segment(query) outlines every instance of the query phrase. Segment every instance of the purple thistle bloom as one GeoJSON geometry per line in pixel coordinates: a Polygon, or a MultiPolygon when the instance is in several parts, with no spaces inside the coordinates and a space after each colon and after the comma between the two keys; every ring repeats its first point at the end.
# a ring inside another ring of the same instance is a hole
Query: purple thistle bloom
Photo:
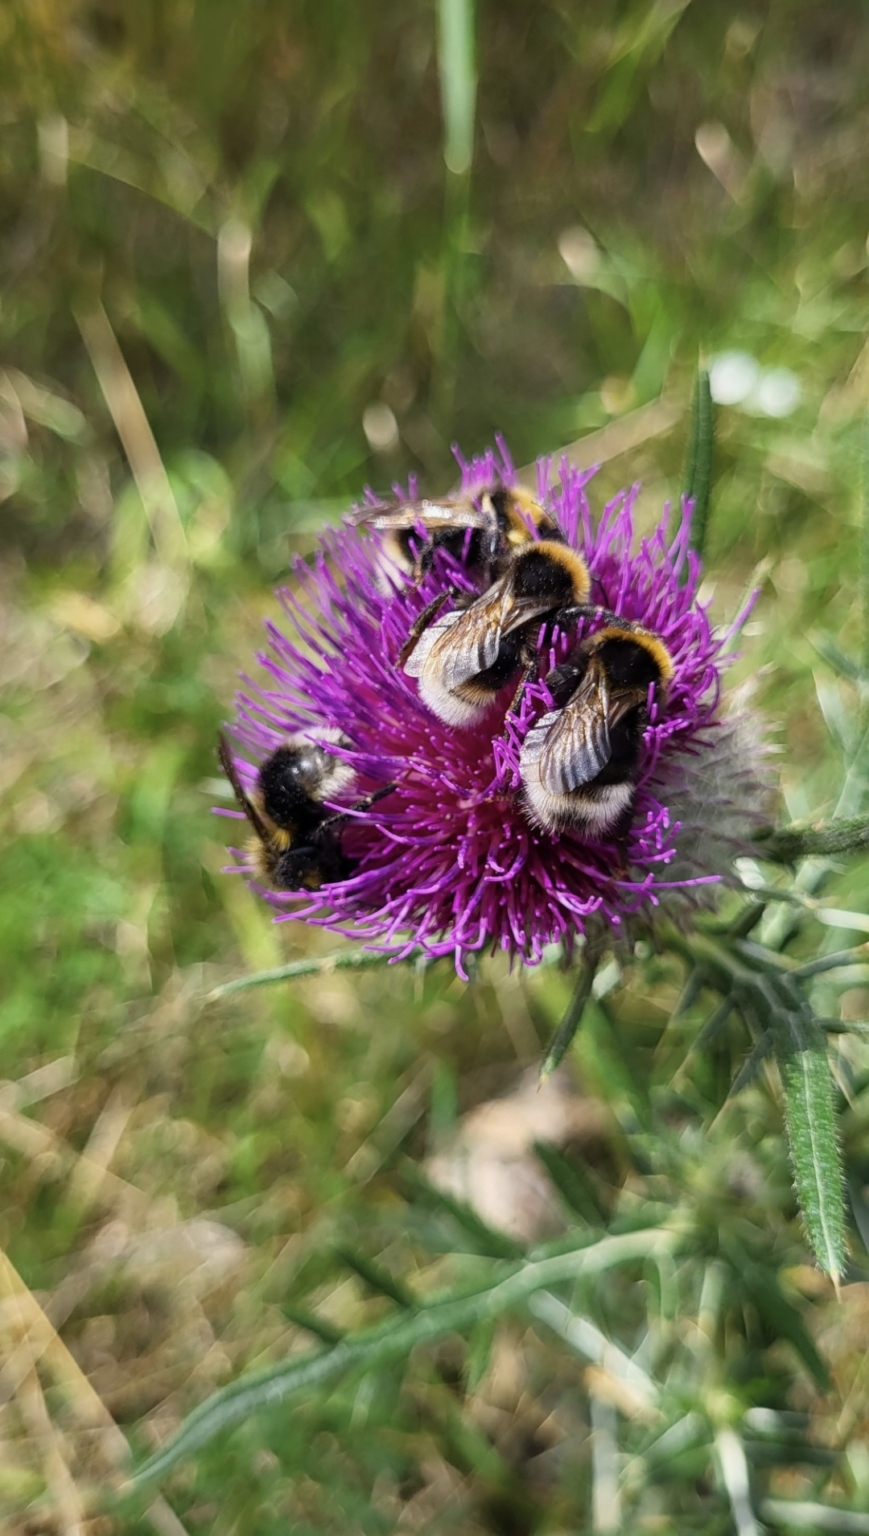
{"type": "MultiPolygon", "coordinates": [[[[417,683],[395,664],[417,614],[447,585],[475,591],[466,569],[441,549],[419,587],[385,562],[379,535],[347,526],[324,533],[314,564],[296,563],[294,589],[278,593],[290,631],[268,623],[269,651],[257,657],[267,677],[239,694],[233,735],[242,753],[236,763],[242,782],[253,790],[257,765],[293,732],[306,731],[353,767],[357,778],[337,810],[395,780],[395,791],[342,825],[342,846],[358,862],[350,877],[313,890],[264,892],[283,918],[301,917],[404,957],[418,946],[431,956],[452,955],[460,975],[468,953],[500,949],[533,965],[554,941],[571,950],[577,937],[593,932],[631,938],[663,908],[670,917],[707,903],[763,819],[762,749],[743,718],[721,712],[720,696],[726,646],[748,615],[744,610],[726,635],[717,637],[697,596],[701,563],[689,547],[691,505],[684,502],[675,520],[667,507],[651,537],[634,540],[636,487],[613,498],[595,526],[585,491],[591,476],[562,461],[556,483],[549,459],[538,463],[538,498],[572,545],[583,552],[592,578],[591,600],[656,633],[670,651],[675,674],[664,698],[651,700],[628,840],[589,840],[578,828],[554,833],[534,825],[523,802],[519,765],[522,743],[532,725],[554,707],[545,674],[604,621],[583,619],[570,635],[555,630],[551,647],[516,714],[505,717],[513,688],[484,720],[462,730],[444,723],[418,698],[417,683]],[[352,745],[335,748],[336,731],[352,745]]],[[[516,481],[504,444],[461,467],[464,487],[516,481]]]]}

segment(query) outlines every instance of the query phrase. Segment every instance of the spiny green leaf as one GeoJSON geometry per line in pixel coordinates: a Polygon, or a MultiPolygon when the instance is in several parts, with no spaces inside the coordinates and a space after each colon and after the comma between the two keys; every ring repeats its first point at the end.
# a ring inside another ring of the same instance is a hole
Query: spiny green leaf
{"type": "Polygon", "coordinates": [[[466,1391],[471,1395],[477,1391],[486,1373],[489,1363],[496,1330],[495,1320],[487,1318],[481,1321],[470,1333],[463,1371],[466,1391]]]}
{"type": "Polygon", "coordinates": [[[801,981],[830,971],[869,961],[869,942],[845,949],[818,956],[815,960],[805,963],[794,970],[793,975],[801,981]]]}
{"type": "Polygon", "coordinates": [[[631,1071],[627,1055],[619,1039],[612,1019],[604,1003],[595,1001],[586,1009],[586,1025],[580,1038],[580,1059],[583,1070],[587,1072],[618,1118],[623,1130],[638,1124],[648,1128],[650,1111],[647,1091],[637,1080],[631,1071]]]}
{"type": "Polygon", "coordinates": [[[765,1033],[756,1043],[753,1049],[734,1079],[729,1090],[728,1097],[732,1098],[736,1096],[752,1083],[757,1075],[760,1068],[773,1049],[773,1041],[770,1033],[765,1033]]]}
{"type": "Polygon", "coordinates": [[[672,1011],[671,1017],[675,1020],[681,1017],[691,1008],[707,985],[707,975],[701,966],[695,966],[690,971],[685,982],[681,993],[672,1011]]]}
{"type": "Polygon", "coordinates": [[[726,1026],[731,1014],[736,1006],[736,999],[732,996],[725,996],[705,1021],[696,1039],[691,1046],[691,1050],[703,1050],[716,1045],[726,1026]]]}
{"type": "Polygon", "coordinates": [[[836,1132],[832,1078],[823,1032],[807,1009],[789,1009],[783,1006],[772,1011],[771,1026],[784,1092],[784,1111],[797,1193],[811,1247],[821,1267],[835,1280],[841,1275],[845,1258],[845,1230],[842,1169],[836,1132]]]}
{"type": "Polygon", "coordinates": [[[287,1304],[282,1304],[281,1311],[288,1321],[318,1338],[326,1345],[332,1346],[340,1342],[344,1335],[344,1331],[304,1309],[295,1307],[287,1304]]]}
{"type": "Polygon", "coordinates": [[[412,1309],[416,1304],[415,1298],[407,1287],[366,1256],[346,1247],[339,1247],[336,1251],[337,1257],[360,1277],[369,1289],[390,1299],[403,1308],[412,1309]]]}
{"type": "Polygon", "coordinates": [[[550,1143],[534,1141],[533,1150],[571,1212],[593,1227],[600,1227],[603,1223],[603,1214],[591,1182],[580,1167],[566,1158],[562,1151],[550,1143]]]}
{"type": "Polygon", "coordinates": [[[830,856],[861,851],[869,847],[869,817],[858,816],[843,820],[806,826],[794,825],[774,830],[762,840],[759,850],[761,857],[784,864],[793,864],[802,858],[810,856],[830,856]]]}
{"type": "Polygon", "coordinates": [[[471,1206],[432,1184],[410,1160],[406,1158],[401,1165],[401,1172],[405,1180],[411,1185],[418,1196],[422,1195],[430,1204],[440,1208],[458,1223],[473,1245],[473,1250],[494,1258],[514,1258],[523,1252],[522,1247],[504,1233],[497,1231],[482,1220],[471,1206]]]}
{"type": "Polygon", "coordinates": [[[189,1416],[174,1437],[139,1468],[124,1491],[133,1495],[144,1485],[164,1478],[174,1466],[203,1447],[221,1432],[263,1410],[322,1389],[353,1371],[376,1371],[409,1355],[416,1347],[454,1332],[464,1334],[482,1322],[522,1306],[536,1291],[600,1274],[625,1263],[641,1262],[656,1252],[675,1249],[681,1240],[674,1230],[654,1228],[602,1239],[599,1243],[519,1264],[494,1266],[490,1284],[469,1294],[440,1296],[412,1313],[346,1337],[330,1349],[311,1351],[242,1377],[212,1395],[189,1416]]]}
{"type": "MultiPolygon", "coordinates": [[[[281,966],[237,978],[215,988],[208,994],[207,1001],[212,1001],[246,989],[293,979],[313,974],[326,975],[338,970],[349,969],[362,969],[383,966],[392,958],[391,954],[365,949],[355,949],[327,956],[309,957],[291,962],[281,966]]],[[[412,955],[407,959],[419,958],[412,955]]]]}

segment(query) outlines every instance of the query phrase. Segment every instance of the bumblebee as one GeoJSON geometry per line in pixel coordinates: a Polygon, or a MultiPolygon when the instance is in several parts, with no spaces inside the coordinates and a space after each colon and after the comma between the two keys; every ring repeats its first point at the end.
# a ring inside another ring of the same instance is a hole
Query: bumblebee
{"type": "Polygon", "coordinates": [[[524,668],[520,690],[530,675],[541,647],[534,643],[534,633],[541,623],[564,626],[583,616],[601,616],[605,611],[587,603],[591,581],[584,558],[562,541],[548,538],[525,543],[512,553],[501,576],[479,597],[447,591],[439,595],[418,617],[397,660],[408,675],[419,679],[419,696],[436,715],[450,725],[468,726],[483,717],[504,687],[524,668]],[[439,611],[451,596],[456,604],[448,613],[439,611]]]}
{"type": "Polygon", "coordinates": [[[475,491],[460,492],[439,500],[400,501],[379,506],[364,507],[351,514],[350,525],[368,527],[384,535],[384,551],[396,565],[419,583],[431,568],[436,549],[443,549],[474,572],[481,573],[488,583],[509,556],[510,550],[536,538],[560,538],[556,523],[524,488],[495,483],[475,491]]]}
{"type": "MultiPolygon", "coordinates": [[[[218,759],[255,833],[248,846],[258,875],[273,888],[285,890],[315,890],[324,884],[349,877],[356,863],[343,853],[336,830],[348,819],[347,814],[330,811],[323,802],[338,797],[355,778],[354,770],[346,763],[301,733],[294,733],[265,760],[258,770],[254,789],[249,794],[243,786],[227,740],[222,734],[218,741],[218,759]]],[[[351,745],[345,736],[331,728],[317,729],[315,734],[344,748],[351,745]]],[[[396,787],[391,784],[353,805],[353,811],[363,811],[396,787]]]]}
{"type": "Polygon", "coordinates": [[[551,832],[570,826],[592,838],[609,834],[624,837],[630,827],[650,685],[663,694],[673,677],[673,662],[661,638],[640,626],[628,622],[609,625],[581,643],[567,663],[555,669],[546,680],[558,708],[542,717],[526,736],[519,760],[526,801],[534,820],[551,832]]]}

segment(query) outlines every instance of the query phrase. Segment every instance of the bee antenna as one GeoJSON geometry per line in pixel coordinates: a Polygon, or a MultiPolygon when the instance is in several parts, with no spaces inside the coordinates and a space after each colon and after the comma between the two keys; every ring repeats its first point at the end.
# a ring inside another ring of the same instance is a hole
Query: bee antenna
{"type": "Polygon", "coordinates": [[[218,736],[218,744],[217,753],[220,763],[240,805],[260,839],[265,842],[270,834],[258,811],[244,790],[227,738],[221,731],[218,736]]]}

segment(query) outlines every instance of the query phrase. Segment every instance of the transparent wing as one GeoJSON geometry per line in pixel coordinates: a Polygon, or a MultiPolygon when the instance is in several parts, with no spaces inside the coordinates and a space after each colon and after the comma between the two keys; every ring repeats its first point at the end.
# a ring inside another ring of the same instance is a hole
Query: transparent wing
{"type": "Polygon", "coordinates": [[[452,691],[493,665],[498,657],[511,600],[505,579],[496,583],[467,610],[445,614],[430,627],[436,632],[427,657],[427,665],[435,671],[441,686],[452,691]]]}
{"type": "Polygon", "coordinates": [[[433,531],[454,528],[486,528],[491,520],[491,513],[475,507],[468,497],[458,497],[454,500],[447,499],[434,501],[424,499],[415,501],[397,502],[374,506],[364,506],[348,513],[347,522],[352,526],[366,526],[381,530],[413,528],[419,525],[433,531]]]}
{"type": "Polygon", "coordinates": [[[436,635],[427,651],[428,664],[435,669],[441,685],[450,690],[454,690],[494,665],[498,658],[505,636],[552,610],[552,597],[542,596],[517,597],[509,571],[468,608],[459,614],[446,613],[431,626],[436,635]]]}
{"type": "Polygon", "coordinates": [[[610,695],[606,674],[603,668],[592,661],[572,699],[559,713],[547,732],[539,760],[539,778],[545,789],[556,795],[568,794],[593,780],[609,761],[611,755],[610,732],[610,695]]]}

